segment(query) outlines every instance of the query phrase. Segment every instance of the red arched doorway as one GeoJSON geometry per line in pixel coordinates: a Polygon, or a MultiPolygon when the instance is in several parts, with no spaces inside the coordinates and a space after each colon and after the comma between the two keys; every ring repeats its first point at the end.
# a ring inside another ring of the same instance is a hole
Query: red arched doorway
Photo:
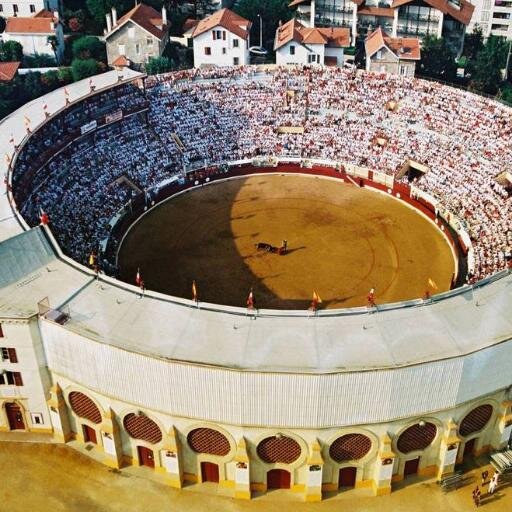
{"type": "Polygon", "coordinates": [[[10,430],[25,430],[25,426],[22,412],[20,406],[14,402],[10,402],[5,404],[5,408],[9,426],[10,430]]]}
{"type": "Polygon", "coordinates": [[[84,442],[90,442],[96,444],[97,444],[97,440],[96,431],[95,429],[87,425],[83,424],[82,427],[83,432],[84,442]]]}
{"type": "Polygon", "coordinates": [[[283,469],[273,469],[267,472],[267,489],[289,489],[291,482],[291,477],[290,472],[283,469]]]}
{"type": "Polygon", "coordinates": [[[417,458],[410,460],[409,460],[405,462],[404,471],[404,478],[406,478],[409,476],[413,476],[417,474],[418,472],[420,459],[418,456],[417,458]]]}
{"type": "Polygon", "coordinates": [[[148,467],[153,468],[155,467],[154,455],[152,450],[148,448],[142,446],[138,446],[137,448],[139,461],[139,465],[148,467]]]}
{"type": "Polygon", "coordinates": [[[219,468],[217,464],[209,462],[201,462],[201,476],[202,482],[210,482],[219,483],[219,468]]]}
{"type": "Polygon", "coordinates": [[[357,468],[355,467],[346,467],[339,470],[339,477],[338,488],[355,487],[356,480],[357,468]]]}
{"type": "Polygon", "coordinates": [[[463,455],[463,461],[466,460],[474,455],[477,438],[473,438],[469,440],[464,444],[463,455]]]}

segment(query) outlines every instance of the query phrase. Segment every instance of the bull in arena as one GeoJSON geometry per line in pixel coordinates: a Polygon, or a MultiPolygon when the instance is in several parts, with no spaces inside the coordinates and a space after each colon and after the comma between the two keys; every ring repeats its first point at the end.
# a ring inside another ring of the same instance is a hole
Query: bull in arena
{"type": "Polygon", "coordinates": [[[258,251],[264,251],[275,254],[282,255],[286,254],[287,248],[287,241],[283,239],[282,245],[279,247],[274,246],[268,243],[263,242],[259,242],[255,244],[255,248],[256,247],[258,251]]]}

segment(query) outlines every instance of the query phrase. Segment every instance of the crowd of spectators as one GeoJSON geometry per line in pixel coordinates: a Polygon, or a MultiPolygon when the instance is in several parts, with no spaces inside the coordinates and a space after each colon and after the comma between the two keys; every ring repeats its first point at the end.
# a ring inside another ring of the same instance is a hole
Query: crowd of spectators
{"type": "MultiPolygon", "coordinates": [[[[512,201],[507,190],[494,179],[503,170],[512,169],[512,112],[497,102],[439,84],[410,78],[358,72],[352,69],[296,67],[264,70],[251,67],[182,71],[150,78],[145,95],[117,91],[113,103],[116,108],[132,108],[149,101],[149,115],[136,114],[77,140],[51,159],[29,179],[31,193],[19,207],[30,223],[36,223],[41,209],[48,213],[58,239],[68,254],[82,262],[108,236],[112,217],[134,194],[145,193],[183,170],[214,163],[273,155],[328,159],[396,176],[409,160],[423,164],[428,171],[415,178],[415,185],[437,199],[440,205],[460,218],[465,224],[474,246],[475,264],[472,280],[480,279],[504,268],[512,246],[512,201]],[[294,134],[282,127],[300,128],[294,134]]],[[[75,123],[65,120],[37,133],[23,151],[16,170],[18,177],[28,173],[32,156],[57,143],[66,129],[75,123]]],[[[106,113],[104,102],[72,115],[82,123],[106,113]]]]}

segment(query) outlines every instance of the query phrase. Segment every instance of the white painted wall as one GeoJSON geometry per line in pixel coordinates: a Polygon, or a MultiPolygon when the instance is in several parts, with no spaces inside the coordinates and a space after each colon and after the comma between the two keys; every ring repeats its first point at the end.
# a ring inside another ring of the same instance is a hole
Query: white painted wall
{"type": "Polygon", "coordinates": [[[221,67],[234,65],[234,58],[239,58],[238,65],[244,65],[249,64],[249,53],[246,40],[244,40],[232,33],[222,27],[219,26],[198,36],[193,39],[194,63],[195,68],[205,65],[213,65],[221,67]],[[213,31],[219,30],[226,33],[226,39],[213,39],[213,31]],[[211,55],[205,55],[205,48],[210,48],[211,55]],[[234,47],[234,40],[238,40],[238,47],[234,47]]]}
{"type": "MultiPolygon", "coordinates": [[[[41,430],[50,429],[51,425],[48,407],[46,402],[50,385],[50,376],[46,367],[46,362],[36,316],[29,321],[2,322],[2,329],[4,336],[0,338],[0,347],[15,348],[18,362],[14,363],[0,360],[0,372],[4,370],[21,373],[23,385],[19,386],[0,385],[0,404],[15,400],[22,406],[26,429],[41,430]],[[43,420],[41,424],[33,424],[31,420],[31,413],[42,413],[43,420]]],[[[7,426],[7,420],[4,407],[0,407],[0,426],[7,426]]]]}
{"type": "MultiPolygon", "coordinates": [[[[25,55],[46,54],[52,57],[56,56],[51,46],[47,41],[50,34],[9,34],[4,32],[0,37],[4,41],[18,41],[23,47],[23,51],[25,55]]],[[[60,24],[56,26],[55,34],[59,43],[57,52],[60,58],[64,50],[64,40],[62,27],[60,24]]]]}
{"type": "Polygon", "coordinates": [[[315,54],[319,55],[319,62],[314,62],[321,65],[324,65],[325,46],[321,44],[310,44],[306,45],[300,44],[294,41],[290,41],[276,51],[276,64],[280,65],[291,64],[310,64],[308,57],[310,55],[315,54]],[[290,52],[291,47],[295,48],[295,53],[293,56],[290,52]]]}
{"type": "Polygon", "coordinates": [[[28,17],[44,9],[51,11],[61,11],[60,0],[10,0],[8,1],[0,0],[0,15],[6,18],[11,16],[28,17]],[[17,15],[14,9],[15,4],[18,8],[17,15]]]}

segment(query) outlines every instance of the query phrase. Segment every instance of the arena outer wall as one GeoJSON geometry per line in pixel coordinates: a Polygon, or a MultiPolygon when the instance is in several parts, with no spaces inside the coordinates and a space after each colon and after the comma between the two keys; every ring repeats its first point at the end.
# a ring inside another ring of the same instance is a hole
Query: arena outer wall
{"type": "MultiPolygon", "coordinates": [[[[17,351],[2,362],[4,379],[8,372],[22,374],[16,383],[0,386],[0,431],[23,430],[52,435],[55,442],[75,441],[93,446],[93,455],[114,468],[129,464],[153,467],[174,487],[211,479],[235,498],[247,499],[272,487],[288,487],[309,501],[322,500],[322,493],[344,487],[368,487],[375,495],[390,493],[393,484],[411,473],[442,478],[467,456],[505,447],[512,431],[512,405],[509,387],[512,382],[512,277],[506,271],[481,283],[422,300],[367,309],[311,312],[295,311],[257,311],[203,304],[150,292],[141,301],[137,288],[106,277],[96,280],[93,272],[64,256],[47,227],[28,229],[16,213],[9,190],[1,196],[0,259],[0,345],[17,351]]],[[[35,124],[45,120],[42,105],[47,102],[51,114],[66,106],[62,89],[24,107],[2,122],[2,134],[12,132],[19,141],[26,135],[22,120],[26,114],[35,124]]],[[[115,71],[92,79],[98,86],[111,87],[120,81],[115,71]]],[[[85,82],[70,87],[75,102],[93,92],[85,82]]],[[[14,154],[4,136],[1,143],[6,154],[14,154]]]]}

